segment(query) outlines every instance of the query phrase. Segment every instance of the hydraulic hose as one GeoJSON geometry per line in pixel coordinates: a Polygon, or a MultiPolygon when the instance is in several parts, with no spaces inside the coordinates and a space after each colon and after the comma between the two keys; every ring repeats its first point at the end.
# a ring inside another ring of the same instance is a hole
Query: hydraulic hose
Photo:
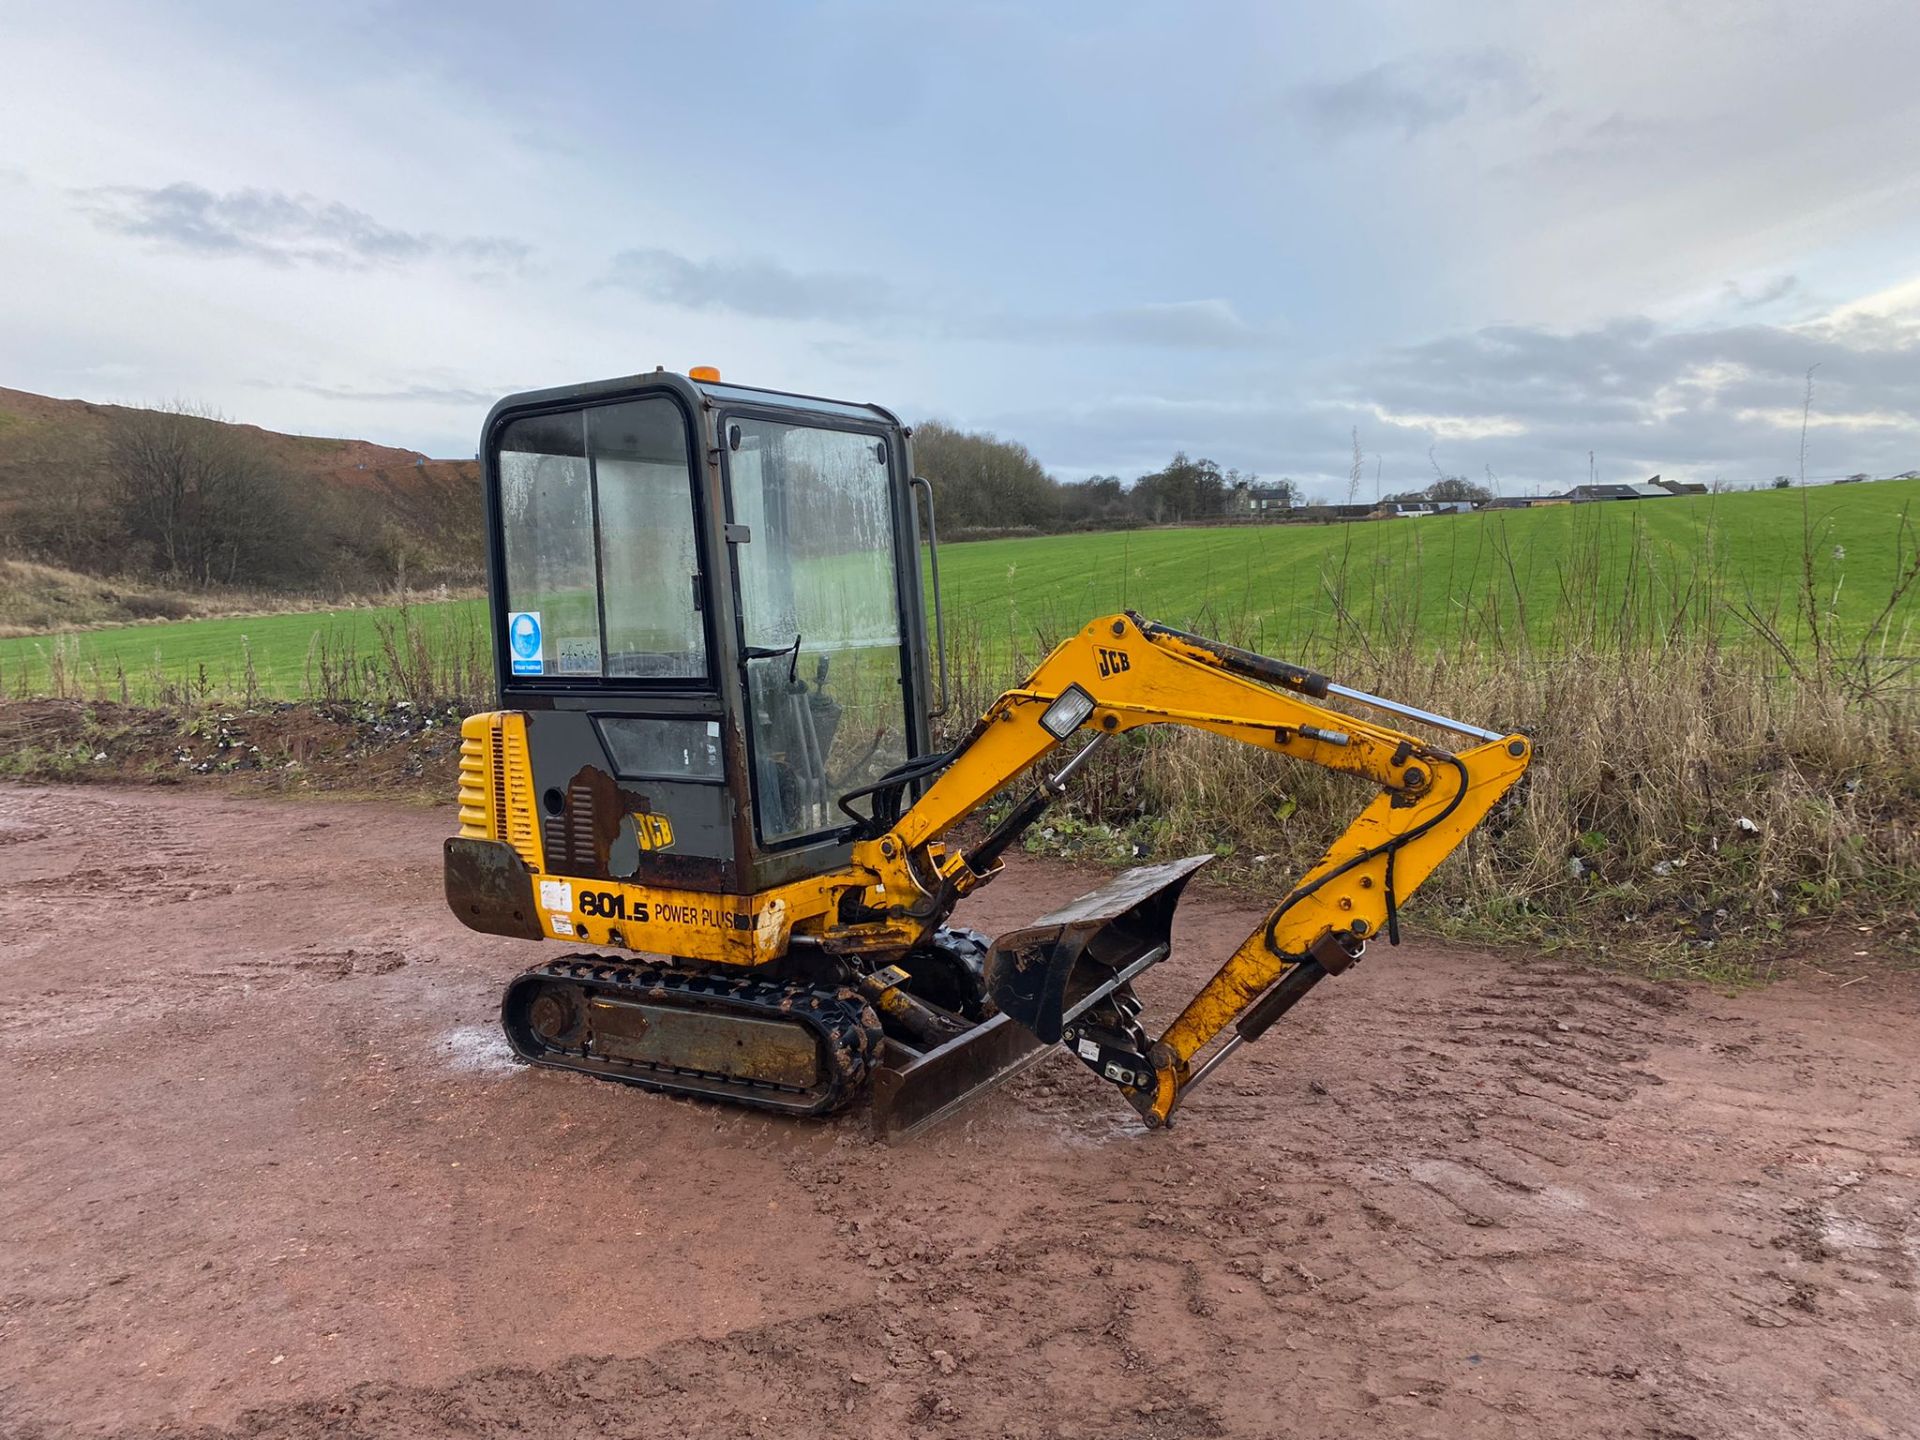
{"type": "Polygon", "coordinates": [[[1276,938],[1277,925],[1291,908],[1316,892],[1327,883],[1384,854],[1387,858],[1385,893],[1390,944],[1399,944],[1397,910],[1393,878],[1393,857],[1400,847],[1424,835],[1451,816],[1463,801],[1471,780],[1467,767],[1457,756],[1447,755],[1445,759],[1459,775],[1459,787],[1442,809],[1403,834],[1363,851],[1311,882],[1296,889],[1269,916],[1265,929],[1265,940],[1269,952],[1277,958],[1295,964],[1299,958],[1281,949],[1276,938]]]}

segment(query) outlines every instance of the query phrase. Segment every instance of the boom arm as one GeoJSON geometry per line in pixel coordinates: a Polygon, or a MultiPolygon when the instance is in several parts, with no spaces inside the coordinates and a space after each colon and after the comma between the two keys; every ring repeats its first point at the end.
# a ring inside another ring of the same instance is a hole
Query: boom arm
{"type": "Polygon", "coordinates": [[[1124,1087],[1149,1124],[1165,1124],[1182,1093],[1240,1040],[1254,1038],[1320,977],[1344,970],[1383,926],[1397,944],[1396,907],[1454,850],[1526,769],[1532,749],[1524,735],[1495,738],[1455,754],[1393,729],[1315,704],[1330,688],[1324,676],[1157,626],[1128,613],[1098,620],[1055,649],[1021,687],[1004,693],[979,721],[937,780],[884,837],[857,848],[855,858],[881,872],[892,897],[917,890],[938,913],[998,871],[998,845],[969,857],[938,843],[999,789],[1082,727],[1100,736],[1156,724],[1186,725],[1373,781],[1382,791],[1235,951],[1147,1052],[1153,1081],[1124,1087]],[[1238,1032],[1197,1068],[1196,1056],[1237,1022],[1238,1032]]]}

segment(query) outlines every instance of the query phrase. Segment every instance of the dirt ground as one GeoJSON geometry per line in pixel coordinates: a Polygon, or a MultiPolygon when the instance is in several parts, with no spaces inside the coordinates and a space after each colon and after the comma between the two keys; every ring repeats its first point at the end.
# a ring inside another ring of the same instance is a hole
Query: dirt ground
{"type": "MultiPolygon", "coordinates": [[[[437,852],[448,814],[367,803],[243,800],[188,789],[0,788],[0,1435],[55,1436],[1091,1436],[1896,1436],[1920,1434],[1920,979],[1854,960],[1739,996],[1629,982],[1562,961],[1499,958],[1417,944],[1375,953],[1196,1091],[1171,1133],[1143,1134],[1104,1087],[1063,1059],[1030,1073],[951,1127],[899,1149],[875,1146],[857,1116],[814,1124],[763,1118],[513,1065],[493,1030],[497,991],[530,947],[462,931],[441,906],[437,852]]],[[[1182,909],[1177,954],[1141,987],[1162,1016],[1254,922],[1259,901],[1196,892],[1182,909]]],[[[989,930],[1026,919],[1100,877],[1022,861],[962,917],[989,930]]]]}

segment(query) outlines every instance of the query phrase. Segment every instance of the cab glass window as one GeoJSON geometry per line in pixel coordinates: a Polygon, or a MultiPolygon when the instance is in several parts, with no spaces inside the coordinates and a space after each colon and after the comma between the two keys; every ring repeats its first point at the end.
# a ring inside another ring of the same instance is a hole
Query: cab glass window
{"type": "Polygon", "coordinates": [[[888,444],[874,435],[740,417],[726,425],[728,472],[733,519],[747,528],[751,538],[734,546],[750,715],[756,823],[763,843],[779,843],[847,825],[840,798],[872,783],[907,759],[909,743],[888,444]]]}
{"type": "Polygon", "coordinates": [[[658,398],[517,419],[501,430],[497,451],[507,614],[504,644],[512,677],[695,680],[708,674],[703,622],[698,607],[699,581],[691,466],[683,414],[670,400],[658,398]]]}

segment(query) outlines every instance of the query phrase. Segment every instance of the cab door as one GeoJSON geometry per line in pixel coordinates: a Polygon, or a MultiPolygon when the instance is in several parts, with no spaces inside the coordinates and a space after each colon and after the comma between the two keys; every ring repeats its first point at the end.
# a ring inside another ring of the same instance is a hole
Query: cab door
{"type": "Polygon", "coordinates": [[[707,505],[695,464],[694,411],[683,397],[663,387],[585,400],[566,395],[498,413],[490,424],[485,449],[495,551],[493,598],[503,707],[526,713],[533,808],[546,870],[570,878],[631,880],[715,892],[732,889],[742,872],[729,792],[722,646],[706,604],[707,505]]]}
{"type": "MultiPolygon", "coordinates": [[[[884,433],[737,413],[722,421],[756,837],[767,850],[800,844],[851,824],[839,802],[916,755],[919,726],[907,634],[914,633],[903,603],[901,568],[902,487],[895,477],[902,458],[884,433]]],[[[866,800],[850,802],[864,815],[866,800]]]]}

